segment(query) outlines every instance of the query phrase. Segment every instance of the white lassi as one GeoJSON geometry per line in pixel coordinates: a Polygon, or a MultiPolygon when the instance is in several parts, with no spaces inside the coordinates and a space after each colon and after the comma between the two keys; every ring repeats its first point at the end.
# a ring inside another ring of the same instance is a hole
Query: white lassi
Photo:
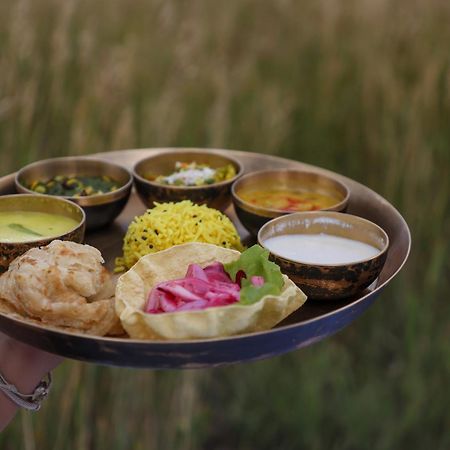
{"type": "Polygon", "coordinates": [[[295,261],[305,263],[323,265],[336,265],[352,263],[372,258],[381,252],[379,249],[373,246],[360,241],[327,234],[321,233],[319,234],[289,234],[271,237],[264,241],[264,246],[276,255],[295,261]]]}

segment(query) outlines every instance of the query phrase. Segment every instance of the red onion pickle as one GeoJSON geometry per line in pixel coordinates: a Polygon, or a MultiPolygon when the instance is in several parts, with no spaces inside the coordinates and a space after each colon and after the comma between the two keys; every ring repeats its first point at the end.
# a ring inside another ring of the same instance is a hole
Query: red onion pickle
{"type": "Polygon", "coordinates": [[[158,313],[205,309],[210,307],[231,305],[238,302],[243,305],[249,305],[258,301],[266,295],[279,295],[282,289],[284,281],[279,267],[268,259],[269,252],[258,245],[254,245],[242,253],[238,259],[224,265],[219,262],[213,263],[204,268],[197,264],[190,264],[184,278],[159,283],[153,288],[148,297],[144,311],[148,313],[158,313]]]}
{"type": "Polygon", "coordinates": [[[264,278],[261,276],[252,276],[250,279],[251,282],[254,286],[259,287],[263,285],[264,285],[264,278]]]}
{"type": "MultiPolygon", "coordinates": [[[[217,262],[203,268],[196,264],[190,264],[184,278],[163,282],[155,286],[149,294],[145,312],[154,314],[168,312],[195,310],[199,310],[216,306],[224,306],[235,303],[239,301],[239,296],[240,286],[232,281],[224,269],[221,263],[217,262]]],[[[264,281],[262,277],[252,277],[252,281],[255,278],[259,280],[251,282],[257,285],[261,282],[260,278],[264,281]]]]}

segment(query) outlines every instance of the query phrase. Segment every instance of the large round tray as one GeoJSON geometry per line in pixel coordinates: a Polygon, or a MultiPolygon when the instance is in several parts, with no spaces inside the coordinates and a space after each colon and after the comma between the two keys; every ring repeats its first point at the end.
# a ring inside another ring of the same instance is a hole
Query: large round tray
{"type": "MultiPolygon", "coordinates": [[[[97,337],[59,331],[51,328],[35,325],[0,314],[0,330],[15,338],[38,348],[70,358],[101,364],[142,368],[193,368],[228,364],[267,358],[300,348],[321,340],[344,328],[363,313],[374,301],[386,285],[390,282],[403,266],[409,254],[411,238],[407,224],[397,210],[382,197],[368,188],[348,178],[331,173],[349,186],[351,193],[348,212],[368,219],[380,225],[389,235],[390,247],[385,265],[376,283],[357,297],[341,301],[307,301],[305,305],[272,330],[218,339],[187,341],[142,341],[119,338],[97,337]]],[[[122,239],[129,223],[135,216],[143,213],[146,209],[134,192],[124,211],[110,227],[87,234],[86,242],[100,249],[111,269],[115,257],[121,253],[122,239]]],[[[268,168],[293,168],[313,170],[319,173],[332,174],[326,170],[282,158],[254,153],[226,150],[210,150],[219,153],[225,152],[239,159],[243,164],[246,172],[268,168]]],[[[131,167],[140,159],[150,154],[163,151],[168,149],[140,149],[103,153],[97,156],[131,167]]],[[[0,195],[14,193],[14,174],[0,178],[0,195]]],[[[232,207],[226,212],[235,223],[243,239],[248,239],[248,234],[236,218],[232,207]]]]}

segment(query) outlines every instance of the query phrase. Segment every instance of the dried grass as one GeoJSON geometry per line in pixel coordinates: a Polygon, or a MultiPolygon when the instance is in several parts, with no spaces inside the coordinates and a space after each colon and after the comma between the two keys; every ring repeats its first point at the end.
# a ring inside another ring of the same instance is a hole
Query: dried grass
{"type": "Polygon", "coordinates": [[[265,3],[254,0],[211,2],[206,0],[176,1],[5,0],[0,3],[0,165],[5,174],[32,160],[59,155],[91,153],[123,148],[184,145],[235,148],[282,155],[336,170],[361,181],[383,194],[403,212],[413,230],[414,250],[408,267],[368,315],[340,336],[309,349],[268,362],[210,371],[182,372],[153,372],[97,367],[69,361],[57,370],[55,389],[42,411],[30,422],[28,416],[18,419],[0,438],[1,448],[221,449],[280,448],[448,448],[449,399],[445,384],[450,374],[448,307],[449,196],[450,108],[449,3],[443,0],[350,0],[281,0],[265,3]]]}

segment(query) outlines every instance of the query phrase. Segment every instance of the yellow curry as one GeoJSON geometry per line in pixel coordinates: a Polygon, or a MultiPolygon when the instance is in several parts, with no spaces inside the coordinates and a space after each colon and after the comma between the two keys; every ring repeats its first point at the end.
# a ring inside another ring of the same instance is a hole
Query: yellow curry
{"type": "Polygon", "coordinates": [[[0,211],[0,242],[23,242],[37,240],[62,235],[72,230],[78,225],[77,221],[71,218],[56,214],[30,211],[0,211]]]}

